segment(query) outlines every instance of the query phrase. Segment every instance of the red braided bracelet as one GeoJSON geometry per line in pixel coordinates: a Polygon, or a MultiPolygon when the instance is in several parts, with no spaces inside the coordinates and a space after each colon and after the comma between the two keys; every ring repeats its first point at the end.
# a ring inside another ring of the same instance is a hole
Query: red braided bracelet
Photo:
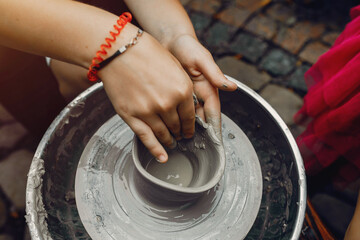
{"type": "Polygon", "coordinates": [[[111,31],[110,30],[110,34],[112,38],[105,38],[106,44],[101,44],[100,49],[100,50],[96,52],[96,56],[92,59],[92,62],[89,68],[87,76],[90,81],[94,81],[98,80],[97,72],[98,72],[99,63],[103,61],[104,60],[102,56],[100,55],[106,55],[107,53],[106,49],[110,49],[112,45],[110,44],[114,42],[115,42],[117,37],[123,29],[127,23],[131,21],[132,19],[132,15],[128,12],[124,12],[126,13],[121,14],[118,20],[117,21],[117,25],[114,25],[115,32],[111,31]]]}

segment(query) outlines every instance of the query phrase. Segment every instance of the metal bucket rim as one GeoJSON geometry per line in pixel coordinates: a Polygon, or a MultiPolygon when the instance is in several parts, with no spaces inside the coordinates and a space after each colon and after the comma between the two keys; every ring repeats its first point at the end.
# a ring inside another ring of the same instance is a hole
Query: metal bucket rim
{"type": "MultiPolygon", "coordinates": [[[[60,122],[70,114],[70,109],[87,98],[92,95],[91,93],[99,91],[103,89],[103,85],[101,82],[95,84],[80,94],[64,108],[54,120],[49,127],[42,138],[36,150],[30,167],[26,189],[26,219],[29,227],[30,233],[33,239],[52,239],[50,233],[48,232],[47,225],[45,220],[47,217],[46,213],[39,213],[38,209],[44,208],[44,204],[41,195],[39,199],[37,195],[42,192],[42,179],[43,173],[39,172],[39,168],[44,168],[44,163],[41,159],[43,153],[56,129],[60,122]]],[[[291,240],[296,240],[300,237],[303,222],[305,217],[306,201],[306,180],[305,171],[301,155],[295,140],[286,124],[275,110],[260,95],[250,88],[232,77],[224,75],[230,80],[237,84],[238,88],[252,98],[262,106],[276,122],[285,136],[290,146],[295,159],[296,167],[299,178],[298,182],[300,190],[299,193],[298,206],[295,227],[292,233],[291,240]]]]}
{"type": "Polygon", "coordinates": [[[299,195],[298,204],[298,208],[296,220],[295,228],[290,239],[293,240],[298,240],[300,236],[304,219],[305,219],[306,201],[307,192],[306,187],[306,179],[305,170],[302,157],[300,153],[299,149],[293,136],[290,130],[286,124],[280,116],[270,104],[266,101],[257,93],[252,89],[244,84],[233,78],[229,76],[225,75],[227,79],[228,79],[237,84],[239,90],[242,90],[255,100],[272,116],[279,126],[288,141],[295,159],[296,167],[299,177],[298,182],[300,190],[299,195]]]}

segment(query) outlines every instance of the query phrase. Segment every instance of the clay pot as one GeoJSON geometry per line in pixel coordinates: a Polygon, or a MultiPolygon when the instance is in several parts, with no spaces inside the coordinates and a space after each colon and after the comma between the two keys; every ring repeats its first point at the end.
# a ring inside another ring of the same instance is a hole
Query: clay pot
{"type": "Polygon", "coordinates": [[[132,156],[135,166],[141,177],[136,182],[142,193],[149,199],[156,202],[166,203],[170,204],[179,202],[183,202],[195,199],[199,197],[205,192],[213,188],[220,180],[224,172],[225,166],[225,155],[222,142],[216,136],[212,127],[197,117],[194,136],[190,139],[183,139],[177,142],[177,146],[173,149],[166,149],[170,159],[165,163],[159,163],[150,153],[138,138],[134,136],[132,156]]]}

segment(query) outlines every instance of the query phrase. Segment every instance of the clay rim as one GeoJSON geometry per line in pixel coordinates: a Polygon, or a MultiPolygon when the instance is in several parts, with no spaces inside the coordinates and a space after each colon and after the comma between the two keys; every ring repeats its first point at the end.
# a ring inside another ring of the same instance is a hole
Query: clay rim
{"type": "MultiPolygon", "coordinates": [[[[138,146],[137,141],[140,141],[135,134],[132,143],[132,158],[137,171],[145,178],[152,183],[160,187],[180,193],[189,194],[199,194],[207,191],[211,189],[217,185],[221,179],[225,170],[225,162],[226,162],[224,149],[222,143],[216,138],[218,142],[214,142],[215,147],[219,152],[220,157],[219,162],[219,167],[215,174],[209,182],[199,187],[184,187],[168,183],[157,178],[148,173],[143,167],[140,162],[138,156],[138,146]]],[[[205,130],[210,131],[209,134],[214,139],[215,133],[212,128],[208,128],[205,130]]]]}
{"type": "Polygon", "coordinates": [[[31,239],[38,240],[46,239],[51,240],[53,239],[48,229],[46,219],[48,218],[43,199],[43,178],[45,172],[39,171],[39,169],[44,168],[44,162],[42,159],[48,145],[54,135],[55,135],[59,125],[64,119],[68,119],[70,115],[70,110],[81,102],[90,97],[91,93],[95,93],[103,88],[103,84],[98,82],[80,94],[65,107],[53,121],[47,129],[36,150],[29,170],[26,188],[26,221],[30,231],[31,239]]]}

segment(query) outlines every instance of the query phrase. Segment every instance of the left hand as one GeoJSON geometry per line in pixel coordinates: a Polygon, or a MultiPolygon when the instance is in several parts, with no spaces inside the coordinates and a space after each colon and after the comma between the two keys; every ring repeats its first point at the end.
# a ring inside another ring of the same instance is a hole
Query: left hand
{"type": "Polygon", "coordinates": [[[233,91],[237,88],[236,84],[226,79],[224,75],[214,61],[212,56],[208,50],[201,45],[197,39],[190,35],[181,35],[172,41],[168,46],[169,51],[173,54],[182,65],[187,72],[193,82],[193,86],[194,92],[200,103],[196,107],[196,114],[212,126],[221,141],[221,123],[220,104],[218,92],[218,89],[229,91],[233,91]]]}

